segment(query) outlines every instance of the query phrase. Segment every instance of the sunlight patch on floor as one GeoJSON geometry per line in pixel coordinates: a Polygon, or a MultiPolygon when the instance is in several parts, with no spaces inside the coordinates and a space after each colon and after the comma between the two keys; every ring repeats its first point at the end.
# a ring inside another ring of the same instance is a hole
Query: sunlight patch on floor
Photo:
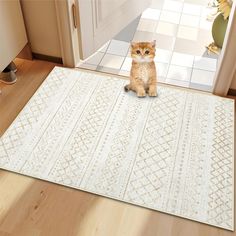
{"type": "MultiPolygon", "coordinates": [[[[152,0],[150,7],[143,12],[133,37],[129,35],[124,40],[124,33],[121,40],[117,37],[108,42],[93,55],[78,66],[82,68],[126,76],[129,76],[131,62],[130,58],[129,41],[150,41],[155,39],[157,42],[157,51],[155,61],[160,82],[164,83],[193,88],[206,91],[212,91],[218,56],[214,54],[208,54],[206,48],[209,44],[213,42],[211,31],[212,24],[214,17],[210,17],[217,9],[213,7],[209,7],[210,3],[206,0],[152,0]]],[[[131,24],[130,30],[134,30],[135,25],[131,24]]]]}

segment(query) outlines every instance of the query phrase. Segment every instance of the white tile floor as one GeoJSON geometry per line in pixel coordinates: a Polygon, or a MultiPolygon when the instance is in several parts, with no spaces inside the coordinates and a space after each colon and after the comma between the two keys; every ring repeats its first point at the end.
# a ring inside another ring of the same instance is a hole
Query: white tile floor
{"type": "Polygon", "coordinates": [[[129,76],[132,60],[129,54],[130,41],[146,41],[157,40],[157,48],[155,61],[158,73],[158,80],[163,83],[209,91],[212,89],[213,82],[217,64],[217,56],[207,54],[205,46],[212,42],[211,30],[212,22],[207,20],[207,16],[213,9],[208,7],[208,0],[152,0],[151,7],[144,11],[140,19],[137,19],[123,30],[118,36],[108,42],[93,55],[85,61],[81,63],[80,67],[92,70],[96,70],[120,75],[129,76]]]}

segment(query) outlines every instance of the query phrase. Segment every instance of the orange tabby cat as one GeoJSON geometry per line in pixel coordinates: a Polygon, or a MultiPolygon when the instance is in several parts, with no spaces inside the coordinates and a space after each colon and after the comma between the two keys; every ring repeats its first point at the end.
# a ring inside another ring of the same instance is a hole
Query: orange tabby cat
{"type": "Polygon", "coordinates": [[[155,46],[156,42],[154,41],[152,42],[132,42],[131,45],[131,49],[132,65],[130,75],[130,84],[126,85],[125,87],[125,91],[127,91],[131,90],[135,92],[136,92],[138,97],[145,97],[147,92],[149,96],[153,97],[157,96],[156,86],[157,84],[157,80],[155,64],[153,60],[154,60],[155,54],[155,46]]]}

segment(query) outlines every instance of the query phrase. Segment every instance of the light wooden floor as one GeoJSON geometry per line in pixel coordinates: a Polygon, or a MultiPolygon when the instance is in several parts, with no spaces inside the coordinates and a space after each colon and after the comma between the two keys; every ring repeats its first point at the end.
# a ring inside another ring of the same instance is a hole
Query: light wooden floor
{"type": "MultiPolygon", "coordinates": [[[[76,190],[1,170],[0,173],[0,236],[89,236],[231,236],[236,234],[232,232],[192,221],[139,207],[76,190]]],[[[17,60],[18,70],[17,74],[18,78],[18,82],[14,85],[6,86],[0,85],[2,89],[2,95],[0,95],[0,136],[4,132],[51,70],[55,64],[41,61],[31,61],[17,60]]]]}

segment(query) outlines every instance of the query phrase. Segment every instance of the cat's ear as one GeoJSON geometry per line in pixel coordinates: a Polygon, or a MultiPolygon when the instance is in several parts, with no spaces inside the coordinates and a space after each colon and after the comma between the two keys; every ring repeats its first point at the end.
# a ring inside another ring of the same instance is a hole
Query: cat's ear
{"type": "Polygon", "coordinates": [[[155,40],[150,43],[153,48],[157,47],[156,46],[156,40],[155,40]]]}
{"type": "Polygon", "coordinates": [[[139,44],[136,42],[131,42],[131,47],[133,48],[137,46],[139,44]]]}

